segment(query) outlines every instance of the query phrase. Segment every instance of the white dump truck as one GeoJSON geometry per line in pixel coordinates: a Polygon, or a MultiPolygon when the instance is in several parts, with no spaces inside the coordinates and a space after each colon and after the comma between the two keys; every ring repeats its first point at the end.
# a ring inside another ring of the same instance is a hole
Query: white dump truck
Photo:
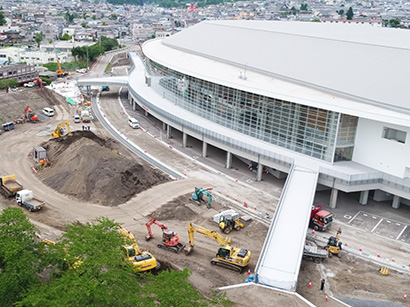
{"type": "Polygon", "coordinates": [[[33,192],[30,190],[22,190],[16,193],[16,200],[18,205],[24,207],[26,207],[30,212],[39,210],[45,206],[45,202],[35,198],[33,192]]]}

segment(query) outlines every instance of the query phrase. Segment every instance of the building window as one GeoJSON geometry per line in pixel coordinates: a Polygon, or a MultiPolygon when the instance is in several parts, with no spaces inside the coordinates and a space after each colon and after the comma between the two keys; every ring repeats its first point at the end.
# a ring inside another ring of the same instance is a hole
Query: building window
{"type": "Polygon", "coordinates": [[[401,143],[405,143],[407,133],[405,131],[397,130],[392,128],[384,127],[383,129],[383,133],[382,137],[386,139],[391,140],[397,141],[401,143]]]}

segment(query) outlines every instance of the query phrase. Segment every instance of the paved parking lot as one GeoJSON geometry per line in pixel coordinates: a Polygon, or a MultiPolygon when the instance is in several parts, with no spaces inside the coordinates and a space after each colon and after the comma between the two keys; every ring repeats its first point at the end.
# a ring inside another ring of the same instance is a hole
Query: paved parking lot
{"type": "MultiPolygon", "coordinates": [[[[398,240],[402,242],[410,244],[410,228],[408,225],[389,219],[384,218],[370,213],[359,211],[355,216],[351,217],[347,224],[359,228],[368,232],[374,233],[391,239],[398,240]]],[[[349,218],[349,216],[345,216],[345,218],[349,218]]]]}

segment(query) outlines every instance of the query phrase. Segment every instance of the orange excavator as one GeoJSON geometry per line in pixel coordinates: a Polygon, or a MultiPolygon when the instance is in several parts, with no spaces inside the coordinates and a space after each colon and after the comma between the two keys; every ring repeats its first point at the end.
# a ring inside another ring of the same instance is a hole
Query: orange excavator
{"type": "Polygon", "coordinates": [[[34,123],[38,121],[38,116],[34,114],[34,113],[29,107],[28,105],[25,109],[24,113],[25,115],[25,120],[30,122],[34,122],[34,123]]]}
{"type": "Polygon", "coordinates": [[[58,68],[57,73],[57,77],[64,77],[68,75],[68,73],[63,71],[60,63],[58,59],[57,61],[58,68]]]}
{"type": "Polygon", "coordinates": [[[151,225],[155,224],[161,228],[163,236],[162,237],[162,241],[161,243],[157,245],[160,249],[161,248],[178,253],[183,249],[184,249],[185,245],[182,245],[179,241],[179,235],[174,232],[168,229],[168,227],[164,224],[158,221],[157,221],[155,217],[152,217],[146,224],[147,229],[149,234],[145,237],[147,241],[151,239],[153,236],[153,234],[151,230],[151,225]]]}
{"type": "Polygon", "coordinates": [[[40,91],[41,91],[45,90],[43,88],[43,80],[41,78],[37,78],[33,83],[38,86],[40,87],[40,91]]]}

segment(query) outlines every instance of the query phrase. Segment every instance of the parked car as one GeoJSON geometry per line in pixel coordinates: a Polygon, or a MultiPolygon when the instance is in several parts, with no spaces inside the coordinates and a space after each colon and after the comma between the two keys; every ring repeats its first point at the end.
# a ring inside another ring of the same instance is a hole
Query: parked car
{"type": "Polygon", "coordinates": [[[74,124],[75,123],[80,123],[81,122],[81,118],[80,115],[76,114],[77,115],[73,115],[74,124]]]}
{"type": "Polygon", "coordinates": [[[50,108],[46,107],[44,109],[43,107],[42,113],[47,116],[50,117],[54,116],[54,110],[50,108]]]}
{"type": "Polygon", "coordinates": [[[135,129],[139,128],[139,124],[138,120],[137,120],[134,118],[129,118],[129,120],[128,121],[130,126],[135,129]]]}
{"type": "Polygon", "coordinates": [[[87,71],[87,69],[85,68],[81,68],[83,69],[76,69],[76,72],[81,73],[86,73],[87,71]]]}
{"type": "Polygon", "coordinates": [[[24,83],[23,86],[25,87],[29,87],[30,88],[34,87],[34,83],[32,82],[27,82],[29,83],[24,83]]]}

